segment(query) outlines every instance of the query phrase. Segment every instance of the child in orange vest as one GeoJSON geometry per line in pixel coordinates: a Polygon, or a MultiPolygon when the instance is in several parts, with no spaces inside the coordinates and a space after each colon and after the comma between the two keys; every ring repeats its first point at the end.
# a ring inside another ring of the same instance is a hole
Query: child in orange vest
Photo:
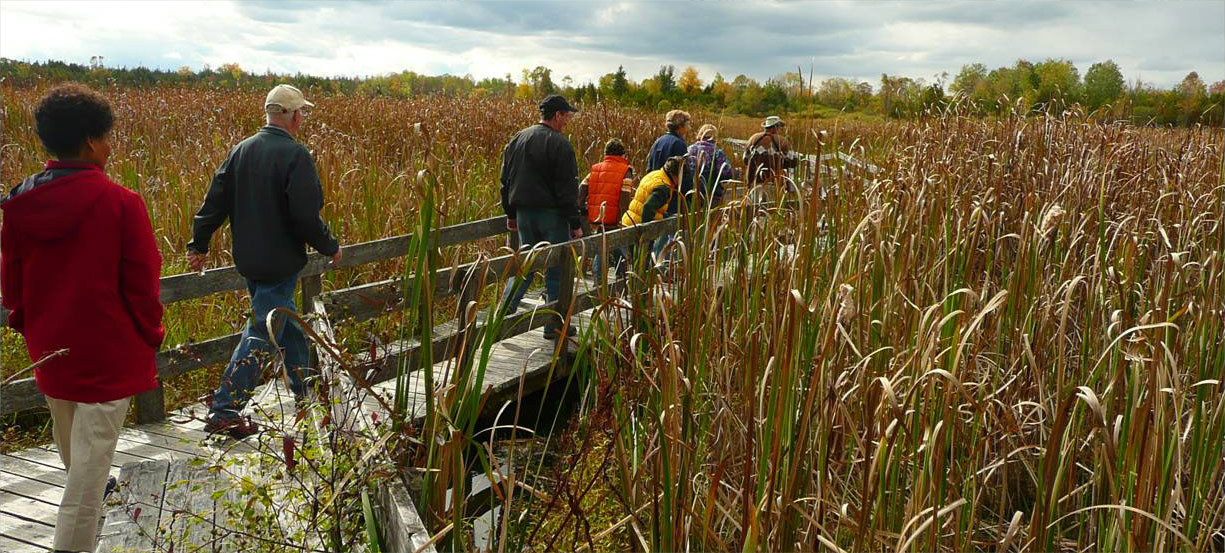
{"type": "MultiPolygon", "coordinates": [[[[593,165],[586,180],[586,198],[580,198],[580,210],[584,210],[594,232],[604,232],[618,229],[623,210],[621,203],[622,190],[633,187],[634,171],[625,154],[625,147],[619,139],[613,138],[606,143],[604,160],[593,165]]],[[[625,271],[625,251],[621,248],[614,248],[611,254],[619,276],[625,271]]],[[[602,256],[597,253],[593,260],[593,273],[598,279],[603,273],[602,256]]]]}

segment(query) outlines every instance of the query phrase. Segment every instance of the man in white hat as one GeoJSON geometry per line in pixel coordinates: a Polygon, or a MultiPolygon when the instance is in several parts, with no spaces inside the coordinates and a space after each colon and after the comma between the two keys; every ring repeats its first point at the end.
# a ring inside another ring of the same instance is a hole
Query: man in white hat
{"type": "MultiPolygon", "coordinates": [[[[216,172],[203,203],[193,219],[193,239],[188,245],[189,265],[194,272],[203,270],[212,234],[228,219],[232,237],[232,255],[238,271],[246,280],[251,299],[252,315],[212,397],[205,432],[226,434],[239,440],[256,433],[258,429],[239,415],[260,380],[262,361],[275,360],[266,322],[268,313],[280,307],[295,311],[294,293],[299,274],[307,262],[306,245],[330,258],[333,265],[341,261],[342,249],[319,214],[323,204],[322,189],[313,159],[306,147],[294,139],[312,103],[295,87],[281,83],[270,91],[265,101],[266,126],[234,147],[216,172]]],[[[305,398],[308,356],[306,339],[296,323],[281,321],[274,328],[277,344],[283,348],[284,361],[293,393],[300,400],[305,398]]]]}
{"type": "Polygon", "coordinates": [[[783,170],[796,167],[799,157],[791,151],[791,147],[786,138],[782,136],[781,131],[785,124],[778,116],[769,116],[762,123],[763,131],[756,133],[749,139],[745,153],[745,162],[747,171],[747,186],[752,186],[759,183],[783,184],[783,170]]]}

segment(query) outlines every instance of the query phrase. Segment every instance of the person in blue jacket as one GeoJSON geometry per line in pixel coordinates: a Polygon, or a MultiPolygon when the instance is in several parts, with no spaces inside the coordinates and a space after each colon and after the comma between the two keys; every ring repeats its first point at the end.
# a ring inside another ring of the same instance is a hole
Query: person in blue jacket
{"type": "MultiPolygon", "coordinates": [[[[646,166],[646,172],[651,172],[662,168],[669,158],[687,155],[688,147],[685,138],[688,132],[691,117],[689,113],[682,110],[670,110],[665,117],[665,125],[668,131],[656,139],[649,151],[646,166]]],[[[679,212],[680,200],[682,196],[688,198],[693,188],[693,178],[690,171],[682,171],[679,190],[680,194],[673,195],[664,216],[673,216],[679,212]]],[[[657,258],[661,255],[665,247],[674,238],[674,232],[657,237],[652,249],[657,258]]]]}

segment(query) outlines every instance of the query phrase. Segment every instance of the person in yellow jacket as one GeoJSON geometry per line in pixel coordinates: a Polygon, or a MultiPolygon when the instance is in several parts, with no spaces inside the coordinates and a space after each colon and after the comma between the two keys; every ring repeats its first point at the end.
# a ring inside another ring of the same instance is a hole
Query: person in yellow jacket
{"type": "Polygon", "coordinates": [[[665,217],[669,205],[677,191],[677,185],[684,162],[683,156],[674,156],[666,160],[662,168],[648,173],[643,177],[636,190],[634,196],[621,220],[621,225],[625,227],[647,223],[665,217]]]}
{"type": "MultiPolygon", "coordinates": [[[[621,222],[622,228],[647,223],[669,216],[668,209],[678,192],[678,184],[681,180],[685,160],[684,156],[674,156],[666,160],[662,168],[646,174],[640,182],[621,222]]],[[[657,261],[661,258],[664,249],[673,238],[673,234],[664,234],[653,243],[652,251],[657,261]]]]}

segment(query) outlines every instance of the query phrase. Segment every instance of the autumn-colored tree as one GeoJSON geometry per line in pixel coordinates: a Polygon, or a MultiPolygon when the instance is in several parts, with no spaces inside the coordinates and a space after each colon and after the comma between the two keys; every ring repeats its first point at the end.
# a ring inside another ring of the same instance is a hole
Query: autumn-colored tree
{"type": "Polygon", "coordinates": [[[678,85],[679,89],[686,95],[693,95],[699,92],[702,88],[703,84],[699,77],[697,69],[692,66],[687,66],[682,73],[678,85]]]}

